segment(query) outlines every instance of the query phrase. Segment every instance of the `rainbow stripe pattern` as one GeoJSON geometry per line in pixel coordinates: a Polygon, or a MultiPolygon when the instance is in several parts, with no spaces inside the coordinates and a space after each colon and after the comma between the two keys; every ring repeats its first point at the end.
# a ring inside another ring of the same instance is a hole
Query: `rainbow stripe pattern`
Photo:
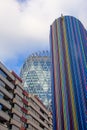
{"type": "Polygon", "coordinates": [[[51,48],[52,64],[52,90],[53,112],[53,126],[54,130],[86,130],[87,128],[87,32],[80,21],[77,19],[71,16],[61,16],[60,18],[56,19],[53,23],[50,28],[50,44],[51,48]]]}

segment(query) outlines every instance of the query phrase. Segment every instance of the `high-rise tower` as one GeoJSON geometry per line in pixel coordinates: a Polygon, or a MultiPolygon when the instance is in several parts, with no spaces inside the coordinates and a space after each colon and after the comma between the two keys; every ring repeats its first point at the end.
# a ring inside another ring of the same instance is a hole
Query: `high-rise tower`
{"type": "Polygon", "coordinates": [[[27,90],[30,93],[34,95],[37,95],[41,100],[46,107],[50,110],[51,110],[51,77],[50,73],[51,65],[50,55],[48,51],[45,51],[41,52],[35,53],[29,56],[24,63],[22,67],[20,75],[24,83],[24,87],[26,91],[27,90]]]}
{"type": "Polygon", "coordinates": [[[87,32],[79,20],[71,16],[61,16],[61,17],[55,20],[52,25],[50,29],[50,35],[52,59],[52,85],[52,90],[53,112],[53,118],[54,130],[86,130],[87,128],[87,32]]]}

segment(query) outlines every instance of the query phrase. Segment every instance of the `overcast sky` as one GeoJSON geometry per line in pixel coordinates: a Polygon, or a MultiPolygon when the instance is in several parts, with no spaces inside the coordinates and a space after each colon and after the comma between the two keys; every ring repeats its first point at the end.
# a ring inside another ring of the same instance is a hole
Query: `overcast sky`
{"type": "Polygon", "coordinates": [[[34,52],[36,52],[44,50],[49,50],[49,36],[50,26],[56,18],[57,18],[61,16],[61,14],[66,15],[70,15],[74,16],[80,20],[87,29],[87,0],[0,0],[0,60],[5,64],[7,68],[11,70],[11,69],[15,71],[19,74],[20,70],[20,68],[22,65],[27,56],[28,56],[34,52]]]}

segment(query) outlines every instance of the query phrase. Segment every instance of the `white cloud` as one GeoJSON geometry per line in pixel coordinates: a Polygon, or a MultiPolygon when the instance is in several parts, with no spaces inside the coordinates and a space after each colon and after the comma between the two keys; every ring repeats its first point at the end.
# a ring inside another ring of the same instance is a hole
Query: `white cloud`
{"type": "Polygon", "coordinates": [[[50,26],[56,18],[60,17],[61,13],[62,13],[65,15],[72,15],[80,19],[87,28],[87,14],[86,16],[87,1],[85,0],[26,0],[26,2],[20,3],[17,2],[17,0],[0,0],[0,59],[4,61],[6,61],[9,59],[17,57],[20,54],[22,54],[28,51],[32,51],[30,52],[43,48],[43,49],[49,46],[49,34],[50,26]]]}

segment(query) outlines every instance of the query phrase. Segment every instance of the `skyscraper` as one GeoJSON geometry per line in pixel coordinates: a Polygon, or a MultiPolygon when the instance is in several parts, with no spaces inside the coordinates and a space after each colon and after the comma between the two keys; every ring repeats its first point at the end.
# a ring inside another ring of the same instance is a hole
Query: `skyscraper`
{"type": "Polygon", "coordinates": [[[50,37],[51,49],[52,55],[51,53],[52,59],[52,90],[53,112],[53,118],[54,130],[86,130],[87,128],[87,32],[80,21],[77,19],[71,16],[61,16],[60,18],[56,19],[53,23],[50,28],[50,37]]]}
{"type": "Polygon", "coordinates": [[[51,110],[51,83],[50,68],[51,66],[50,55],[48,51],[45,51],[41,52],[35,53],[29,56],[24,63],[22,67],[20,75],[23,80],[24,84],[24,86],[25,90],[26,90],[30,93],[38,96],[40,99],[49,110],[51,110]]]}

